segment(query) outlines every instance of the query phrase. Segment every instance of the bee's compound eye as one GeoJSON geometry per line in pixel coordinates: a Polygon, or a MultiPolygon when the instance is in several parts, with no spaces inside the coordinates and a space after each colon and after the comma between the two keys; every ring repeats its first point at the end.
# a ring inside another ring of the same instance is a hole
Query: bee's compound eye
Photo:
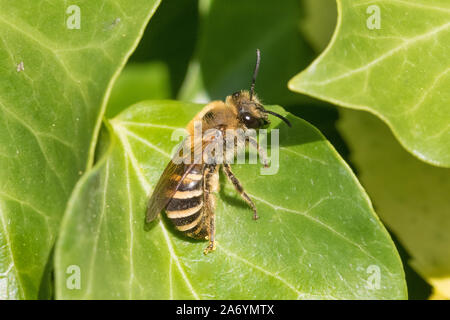
{"type": "Polygon", "coordinates": [[[239,98],[240,94],[240,92],[236,92],[232,94],[232,97],[236,99],[239,98]]]}
{"type": "Polygon", "coordinates": [[[254,117],[249,113],[246,112],[241,115],[241,118],[247,128],[253,128],[251,129],[259,128],[260,126],[260,121],[256,118],[254,117]]]}

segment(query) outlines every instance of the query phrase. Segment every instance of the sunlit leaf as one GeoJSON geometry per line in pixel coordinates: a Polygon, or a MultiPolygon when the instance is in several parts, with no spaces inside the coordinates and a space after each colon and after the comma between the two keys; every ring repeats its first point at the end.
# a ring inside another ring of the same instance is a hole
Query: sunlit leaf
{"type": "Polygon", "coordinates": [[[422,160],[438,166],[450,167],[450,161],[450,59],[448,53],[450,49],[450,2],[446,0],[393,0],[389,1],[345,0],[338,0],[338,21],[335,33],[328,48],[305,70],[293,78],[288,85],[291,89],[341,106],[369,111],[387,123],[400,143],[410,152],[422,160]]]}
{"type": "Polygon", "coordinates": [[[86,168],[92,164],[101,118],[112,83],[139,40],[145,26],[160,1],[76,1],[76,5],[63,1],[1,1],[0,3],[0,121],[0,299],[26,299],[48,298],[48,282],[51,268],[50,253],[53,246],[60,220],[73,187],[86,168]]]}
{"type": "MultiPolygon", "coordinates": [[[[164,168],[170,160],[170,154],[177,141],[171,139],[174,130],[183,127],[204,106],[170,101],[141,102],[109,121],[109,145],[103,147],[103,157],[92,170],[80,180],[70,200],[55,253],[57,298],[158,299],[318,299],[370,298],[406,299],[406,290],[402,266],[396,250],[388,234],[374,213],[369,199],[348,167],[321,134],[313,127],[301,119],[287,115],[294,127],[289,128],[275,117],[271,126],[280,130],[280,165],[276,175],[259,175],[261,165],[234,165],[233,169],[258,207],[260,219],[253,221],[251,211],[229,183],[222,179],[216,210],[217,250],[205,256],[202,251],[207,242],[191,240],[180,235],[163,216],[148,226],[144,222],[148,197],[164,168]],[[69,266],[78,266],[80,271],[80,290],[73,290],[66,285],[69,275],[65,272],[69,266]]],[[[286,114],[280,107],[271,107],[278,112],[286,114]]]]}

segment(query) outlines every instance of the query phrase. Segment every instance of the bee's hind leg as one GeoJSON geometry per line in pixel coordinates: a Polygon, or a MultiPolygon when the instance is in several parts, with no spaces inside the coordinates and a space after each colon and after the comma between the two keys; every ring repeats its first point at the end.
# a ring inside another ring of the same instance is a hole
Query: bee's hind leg
{"type": "Polygon", "coordinates": [[[208,246],[204,249],[204,253],[205,255],[212,251],[213,251],[216,249],[215,242],[215,226],[214,222],[215,218],[214,214],[212,214],[209,219],[209,234],[208,239],[209,237],[209,242],[208,246]]]}
{"type": "Polygon", "coordinates": [[[216,198],[214,193],[218,191],[219,184],[218,183],[218,167],[216,166],[210,169],[206,170],[205,174],[204,183],[205,183],[203,196],[204,204],[203,208],[205,216],[208,226],[208,234],[209,244],[204,250],[205,255],[212,251],[214,251],[216,247],[215,246],[215,202],[216,198]]]}
{"type": "Polygon", "coordinates": [[[234,186],[235,188],[238,192],[251,208],[253,212],[253,219],[255,220],[259,219],[259,217],[257,213],[257,210],[255,205],[248,195],[247,195],[238,179],[236,177],[231,170],[231,168],[229,164],[224,163],[223,165],[223,169],[227,177],[234,186]]]}

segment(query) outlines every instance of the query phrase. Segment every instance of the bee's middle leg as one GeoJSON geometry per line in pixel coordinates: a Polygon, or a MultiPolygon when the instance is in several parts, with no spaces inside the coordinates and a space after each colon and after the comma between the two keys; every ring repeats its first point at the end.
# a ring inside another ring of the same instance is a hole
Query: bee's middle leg
{"type": "Polygon", "coordinates": [[[253,212],[253,219],[255,220],[259,219],[259,217],[257,213],[257,210],[255,205],[248,195],[247,195],[238,179],[236,177],[231,170],[231,168],[229,164],[223,164],[223,169],[227,177],[234,186],[235,188],[242,197],[248,204],[251,208],[253,212]]]}

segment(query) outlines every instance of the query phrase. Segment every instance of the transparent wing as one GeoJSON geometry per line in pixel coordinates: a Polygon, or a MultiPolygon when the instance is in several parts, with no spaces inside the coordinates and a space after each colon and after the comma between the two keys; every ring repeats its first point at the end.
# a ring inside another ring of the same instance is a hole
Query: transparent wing
{"type": "Polygon", "coordinates": [[[199,143],[191,143],[191,139],[186,139],[177,152],[178,156],[171,160],[165,169],[158,182],[150,198],[148,205],[146,217],[146,221],[149,222],[153,221],[166,206],[175,193],[179,188],[185,178],[195,166],[199,166],[198,161],[200,159],[195,159],[197,154],[203,158],[203,152],[207,145],[211,144],[212,148],[218,142],[218,138],[222,140],[221,133],[217,130],[204,135],[202,141],[199,143]],[[187,156],[189,157],[189,161],[185,161],[187,156]],[[193,164],[184,164],[188,162],[193,164]]]}
{"type": "MultiPolygon", "coordinates": [[[[183,162],[184,158],[182,157],[175,161],[175,156],[169,163],[162,174],[149,200],[146,216],[146,221],[150,222],[155,219],[168,203],[180,186],[184,179],[194,166],[194,164],[186,164],[183,162]]],[[[181,153],[181,149],[177,152],[181,153]]],[[[186,140],[185,143],[189,143],[186,140]]]]}

